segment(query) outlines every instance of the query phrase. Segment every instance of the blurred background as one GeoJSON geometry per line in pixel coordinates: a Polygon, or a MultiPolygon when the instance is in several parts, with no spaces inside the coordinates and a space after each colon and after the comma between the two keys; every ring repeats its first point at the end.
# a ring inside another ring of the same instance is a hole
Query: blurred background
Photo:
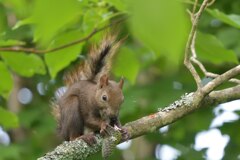
{"type": "MultiPolygon", "coordinates": [[[[119,33],[119,39],[128,36],[115,59],[112,71],[112,78],[117,80],[122,76],[126,77],[124,89],[125,100],[120,113],[120,118],[123,124],[140,118],[168,105],[185,93],[195,91],[196,87],[193,79],[183,64],[183,58],[184,50],[191,24],[187,9],[191,9],[194,2],[190,0],[93,0],[0,0],[0,156],[0,160],[30,160],[35,159],[54,149],[62,141],[56,134],[56,123],[51,113],[51,101],[58,89],[64,86],[62,80],[63,74],[83,60],[90,46],[100,41],[106,30],[102,30],[86,41],[52,52],[43,53],[2,51],[1,48],[8,48],[12,46],[19,46],[46,51],[75,41],[87,36],[95,29],[100,29],[108,25],[107,30],[112,30],[119,33]]],[[[211,160],[226,159],[240,159],[240,123],[239,119],[240,111],[240,101],[235,101],[215,106],[205,107],[173,124],[164,127],[154,132],[119,145],[111,159],[120,160],[149,160],[158,159],[165,160],[184,159],[188,160],[197,159],[207,159],[211,160]]],[[[230,0],[226,1],[217,1],[203,13],[198,29],[196,44],[196,49],[199,58],[210,72],[222,73],[239,63],[240,51],[240,9],[239,11],[240,1],[230,0]]],[[[211,79],[204,77],[200,70],[198,70],[202,78],[202,83],[208,83],[211,79]]],[[[89,159],[99,159],[100,153],[89,159]]],[[[223,88],[233,84],[224,84],[223,88]]],[[[203,1],[199,0],[199,4],[203,1]]]]}

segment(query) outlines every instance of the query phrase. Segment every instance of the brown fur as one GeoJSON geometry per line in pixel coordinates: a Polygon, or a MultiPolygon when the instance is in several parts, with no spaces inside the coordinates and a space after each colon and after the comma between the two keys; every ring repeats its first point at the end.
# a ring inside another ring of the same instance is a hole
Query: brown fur
{"type": "Polygon", "coordinates": [[[66,140],[70,140],[83,135],[84,131],[84,127],[90,128],[92,132],[99,132],[105,129],[106,125],[116,125],[120,127],[120,123],[118,118],[119,110],[124,98],[122,92],[120,84],[113,81],[106,82],[99,81],[97,84],[92,82],[86,81],[81,81],[70,86],[64,95],[57,101],[58,107],[60,111],[58,115],[59,123],[59,131],[61,136],[66,140]],[[105,94],[108,98],[107,102],[101,98],[105,94]]]}
{"type": "Polygon", "coordinates": [[[65,85],[69,86],[73,84],[82,80],[88,80],[97,82],[101,75],[106,74],[108,75],[110,71],[111,65],[111,60],[114,55],[119,47],[123,40],[116,42],[116,36],[114,35],[107,34],[103,39],[99,46],[93,45],[95,46],[92,46],[88,55],[86,61],[76,67],[71,71],[66,74],[65,73],[64,79],[65,85]]]}
{"type": "Polygon", "coordinates": [[[65,76],[65,84],[67,85],[67,89],[65,93],[60,95],[54,103],[53,112],[57,120],[58,124],[58,129],[61,136],[66,140],[72,140],[78,137],[80,137],[89,143],[93,142],[92,137],[84,135],[85,126],[93,132],[104,132],[107,125],[117,126],[122,127],[118,118],[120,107],[124,99],[122,91],[123,83],[123,79],[121,79],[119,83],[109,80],[107,75],[108,75],[110,70],[112,57],[119,46],[121,42],[115,42],[116,37],[107,35],[101,43],[98,49],[95,47],[92,48],[85,62],[80,65],[70,72],[65,76]]]}

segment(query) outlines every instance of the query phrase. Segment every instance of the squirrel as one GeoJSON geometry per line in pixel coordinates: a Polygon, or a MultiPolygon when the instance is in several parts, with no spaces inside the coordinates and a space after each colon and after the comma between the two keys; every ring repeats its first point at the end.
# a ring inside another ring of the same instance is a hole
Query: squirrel
{"type": "Polygon", "coordinates": [[[119,113],[120,107],[124,100],[124,96],[122,90],[124,82],[123,78],[118,82],[109,79],[109,74],[111,67],[112,58],[123,41],[116,41],[116,36],[110,35],[108,33],[98,47],[94,46],[91,48],[86,60],[71,71],[66,73],[64,76],[64,82],[67,88],[65,92],[59,94],[54,102],[53,113],[54,114],[58,124],[58,130],[60,135],[64,140],[69,141],[74,140],[79,137],[83,139],[87,144],[91,145],[95,142],[94,133],[99,133],[102,135],[107,134],[106,126],[118,127],[126,135],[126,131],[121,129],[121,124],[119,118],[119,113]],[[92,134],[83,134],[86,128],[90,130],[92,134]]]}

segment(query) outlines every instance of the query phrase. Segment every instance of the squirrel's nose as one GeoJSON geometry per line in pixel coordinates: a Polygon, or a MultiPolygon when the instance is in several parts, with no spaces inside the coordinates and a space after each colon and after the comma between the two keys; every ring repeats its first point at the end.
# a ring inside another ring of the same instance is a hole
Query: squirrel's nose
{"type": "Polygon", "coordinates": [[[110,117],[110,125],[113,126],[117,123],[117,118],[118,120],[117,116],[114,116],[110,117]]]}

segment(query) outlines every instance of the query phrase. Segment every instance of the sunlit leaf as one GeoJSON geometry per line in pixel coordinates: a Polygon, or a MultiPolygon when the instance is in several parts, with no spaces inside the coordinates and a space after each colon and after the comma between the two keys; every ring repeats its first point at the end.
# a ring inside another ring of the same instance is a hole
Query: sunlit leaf
{"type": "Polygon", "coordinates": [[[118,76],[122,76],[126,78],[132,83],[134,83],[138,74],[138,72],[140,68],[140,63],[137,58],[136,54],[130,49],[125,47],[124,47],[119,51],[118,56],[114,64],[113,70],[114,74],[118,76]]]}
{"type": "Polygon", "coordinates": [[[21,149],[24,148],[20,145],[16,146],[18,145],[14,145],[12,144],[10,145],[6,147],[7,146],[0,145],[0,154],[2,159],[19,159],[19,158],[21,154],[21,149]]]}
{"type": "MultiPolygon", "coordinates": [[[[51,76],[53,79],[57,74],[57,73],[67,66],[74,60],[76,59],[81,52],[82,48],[82,43],[74,45],[67,47],[58,51],[48,53],[44,55],[47,66],[51,76]]],[[[67,33],[60,36],[56,39],[54,44],[52,44],[50,48],[58,47],[58,46],[66,44],[81,38],[82,37],[82,33],[78,31],[74,31],[67,33]]]]}
{"type": "Polygon", "coordinates": [[[0,46],[10,46],[17,45],[15,46],[23,45],[26,43],[22,41],[7,39],[9,40],[0,40],[0,46]]]}
{"type": "Polygon", "coordinates": [[[70,23],[76,19],[80,15],[82,11],[80,6],[81,2],[80,1],[72,0],[60,0],[62,1],[56,0],[36,0],[34,4],[34,10],[33,14],[31,18],[33,23],[35,27],[34,38],[36,41],[40,41],[41,43],[46,44],[60,31],[70,23]]]}
{"type": "Polygon", "coordinates": [[[2,1],[6,1],[8,5],[8,7],[10,7],[14,12],[15,13],[19,16],[25,16],[28,12],[28,6],[29,8],[28,4],[31,4],[25,0],[4,0],[2,1]]]}
{"type": "Polygon", "coordinates": [[[6,11],[3,5],[1,3],[0,5],[0,33],[4,32],[7,27],[7,16],[6,11]]]}
{"type": "Polygon", "coordinates": [[[0,95],[1,95],[5,98],[7,98],[13,85],[13,81],[11,75],[8,70],[4,63],[1,60],[0,63],[0,95]]]}
{"type": "Polygon", "coordinates": [[[125,11],[127,7],[126,6],[126,2],[123,0],[106,0],[106,2],[110,3],[112,5],[117,9],[120,11],[125,11]]]}
{"type": "Polygon", "coordinates": [[[0,106],[0,125],[5,127],[8,128],[14,128],[18,127],[18,117],[13,113],[4,109],[0,106]]]}
{"type": "Polygon", "coordinates": [[[238,63],[238,61],[235,53],[234,52],[234,51],[226,49],[223,45],[215,36],[198,32],[196,42],[196,50],[198,55],[200,59],[216,64],[226,63],[227,62],[238,63]]]}
{"type": "Polygon", "coordinates": [[[30,24],[34,23],[33,22],[32,18],[26,18],[26,19],[18,21],[12,28],[14,30],[19,28],[20,27],[24,25],[30,24]]]}
{"type": "Polygon", "coordinates": [[[217,9],[212,10],[210,9],[206,10],[214,17],[225,23],[237,28],[240,29],[240,15],[232,14],[228,15],[222,12],[217,9]]]}
{"type": "Polygon", "coordinates": [[[135,0],[129,5],[133,12],[130,21],[130,26],[133,33],[142,43],[154,51],[157,56],[164,56],[168,59],[169,63],[172,63],[172,67],[176,66],[180,60],[182,56],[184,47],[186,42],[186,39],[189,23],[185,14],[186,13],[181,3],[177,1],[159,0],[153,0],[149,1],[141,0],[135,0]]]}
{"type": "Polygon", "coordinates": [[[92,31],[94,28],[98,27],[99,24],[102,19],[102,18],[98,13],[96,9],[91,9],[93,10],[87,10],[84,15],[83,18],[83,22],[82,27],[84,31],[84,32],[88,33],[92,31]]]}
{"type": "Polygon", "coordinates": [[[9,67],[13,70],[19,74],[23,76],[30,77],[34,75],[35,74],[45,74],[46,72],[44,64],[42,60],[39,56],[32,54],[21,53],[9,52],[1,52],[0,54],[1,56],[9,67]]]}
{"type": "Polygon", "coordinates": [[[87,10],[84,12],[82,26],[83,31],[88,34],[90,31],[91,33],[94,28],[99,28],[101,26],[107,25],[106,24],[110,18],[114,17],[115,16],[119,14],[114,12],[110,11],[105,7],[97,7],[95,8],[90,9],[92,10],[87,10]]]}

